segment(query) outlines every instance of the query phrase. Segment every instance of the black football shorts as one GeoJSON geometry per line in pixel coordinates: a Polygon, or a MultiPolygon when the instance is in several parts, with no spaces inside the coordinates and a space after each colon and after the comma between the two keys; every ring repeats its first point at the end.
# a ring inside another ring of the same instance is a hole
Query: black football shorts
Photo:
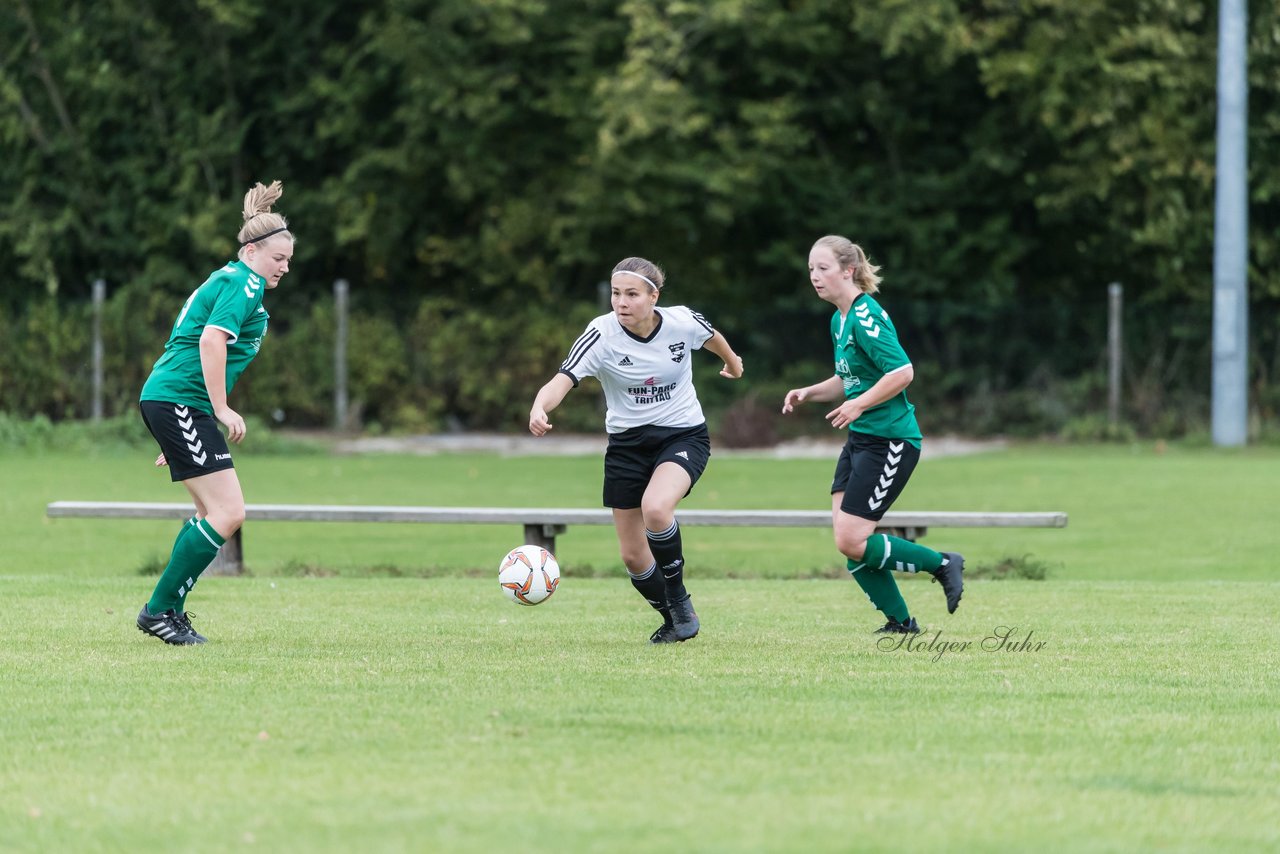
{"type": "Polygon", "coordinates": [[[903,439],[891,439],[850,431],[837,463],[831,488],[832,493],[844,492],[840,507],[845,513],[878,522],[902,491],[919,460],[920,450],[903,439]]]}
{"type": "Polygon", "coordinates": [[[143,420],[167,459],[172,481],[177,482],[234,467],[230,450],[213,416],[186,405],[150,400],[139,403],[143,420]]]}
{"type": "Polygon", "coordinates": [[[641,506],[643,495],[656,468],[664,462],[673,462],[684,468],[691,478],[690,491],[705,470],[710,458],[710,438],[705,423],[692,427],[678,427],[674,428],[647,426],[633,428],[610,435],[605,457],[605,472],[603,492],[603,506],[619,509],[633,509],[641,506]]]}

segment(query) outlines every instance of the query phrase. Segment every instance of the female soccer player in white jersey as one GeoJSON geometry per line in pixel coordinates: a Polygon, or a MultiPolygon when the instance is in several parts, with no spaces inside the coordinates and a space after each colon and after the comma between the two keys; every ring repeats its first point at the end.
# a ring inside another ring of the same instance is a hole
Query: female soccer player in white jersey
{"type": "Polygon", "coordinates": [[[963,557],[955,553],[940,553],[901,538],[875,533],[878,522],[903,490],[919,459],[922,436],[905,390],[913,378],[913,368],[899,341],[889,315],[872,296],[879,291],[878,267],[869,263],[862,249],[844,237],[826,236],[814,243],[809,256],[809,278],[818,296],[836,307],[829,326],[834,349],[835,375],[819,383],[787,392],[781,410],[786,414],[802,402],[843,402],[824,416],[835,428],[848,428],[847,440],[837,462],[831,489],[835,545],[847,559],[847,568],[874,605],[888,620],[881,633],[919,633],[918,623],[910,615],[890,570],[930,573],[943,587],[949,612],[954,612],[963,593],[963,557]]]}
{"type": "Polygon", "coordinates": [[[237,532],[245,516],[245,502],[227,443],[216,425],[221,421],[233,443],[240,443],[246,432],[245,420],[227,404],[228,393],[261,346],[269,316],[262,303],[265,291],[276,287],[288,270],[295,243],[284,217],[270,210],[283,193],[279,181],[267,187],[257,183],[245,196],[238,258],[216,271],[190,295],[179,312],[162,356],[156,363],[140,394],[141,416],[162,450],[155,465],[168,465],[173,482],[181,481],[191,495],[197,513],[182,526],[170,557],[149,601],[136,618],[140,630],[177,646],[204,643],[207,639],[195,631],[184,606],[190,590],[228,537],[237,532]]]}
{"type": "Polygon", "coordinates": [[[684,557],[675,508],[700,477],[710,457],[710,438],[692,380],[692,351],[704,347],[724,361],[720,375],[733,380],[742,376],[743,363],[724,337],[698,313],[682,306],[656,308],[665,277],[661,268],[646,259],[633,257],[618,262],[611,275],[612,312],[594,319],[575,342],[557,374],[539,390],[530,412],[529,429],[537,437],[553,428],[547,416],[584,377],[596,376],[604,390],[607,406],[605,424],[609,439],[605,459],[603,503],[612,509],[621,556],[635,588],[665,620],[650,637],[652,644],[687,641],[699,632],[699,621],[684,583],[684,557]]]}

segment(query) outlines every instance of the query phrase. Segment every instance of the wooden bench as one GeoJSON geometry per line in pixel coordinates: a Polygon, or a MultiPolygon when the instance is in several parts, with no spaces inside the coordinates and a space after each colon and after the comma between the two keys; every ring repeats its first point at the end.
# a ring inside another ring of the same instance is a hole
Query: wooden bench
{"type": "MultiPolygon", "coordinates": [[[[250,504],[246,506],[246,522],[271,521],[314,522],[384,522],[443,524],[514,524],[523,526],[524,542],[540,545],[555,553],[555,537],[566,532],[568,525],[613,525],[612,512],[607,509],[459,507],[272,504],[250,504]]],[[[1038,527],[1061,528],[1067,525],[1066,512],[1002,512],[888,511],[876,529],[913,541],[925,535],[929,527],[960,528],[987,527],[1038,527]]],[[[831,527],[830,510],[681,510],[676,514],[681,526],[770,527],[831,527]]],[[[195,513],[193,505],[182,503],[56,501],[47,505],[48,517],[185,520],[195,513]]],[[[209,569],[216,574],[239,574],[243,561],[243,529],[230,537],[209,569]]]]}

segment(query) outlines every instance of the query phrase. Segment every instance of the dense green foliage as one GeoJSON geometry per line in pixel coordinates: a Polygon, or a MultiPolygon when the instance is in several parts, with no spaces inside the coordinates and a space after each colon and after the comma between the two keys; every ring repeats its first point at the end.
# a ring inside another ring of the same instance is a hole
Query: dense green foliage
{"type": "MultiPolygon", "coordinates": [[[[277,9],[241,0],[70,0],[55,5],[16,0],[0,8],[0,270],[0,408],[21,414],[82,415],[88,410],[88,282],[101,276],[112,291],[105,323],[110,412],[130,405],[185,294],[233,253],[240,199],[251,181],[284,180],[284,210],[300,238],[293,273],[271,298],[273,332],[238,401],[242,409],[297,424],[327,423],[333,379],[331,281],[346,277],[353,286],[352,396],[358,418],[404,429],[519,426],[534,391],[599,304],[596,287],[618,257],[641,253],[664,263],[671,283],[664,300],[701,308],[747,358],[747,390],[772,403],[791,380],[809,382],[826,374],[825,314],[805,282],[805,254],[814,237],[835,231],[856,238],[885,269],[884,298],[915,361],[927,430],[1088,430],[1104,401],[1105,284],[1127,285],[1126,416],[1142,430],[1174,434],[1202,422],[1208,406],[1217,30],[1213,6],[1186,0],[871,0],[717,0],[588,0],[568,5],[539,0],[299,0],[277,9]]],[[[1274,2],[1250,2],[1252,399],[1264,422],[1280,412],[1280,170],[1268,153],[1280,146],[1280,14],[1274,2]]],[[[735,399],[712,391],[713,412],[735,399]]]]}

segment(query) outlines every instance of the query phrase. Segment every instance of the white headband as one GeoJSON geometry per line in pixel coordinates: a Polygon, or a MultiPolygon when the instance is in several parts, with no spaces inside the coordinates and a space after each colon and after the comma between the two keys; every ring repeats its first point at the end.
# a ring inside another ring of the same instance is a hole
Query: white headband
{"type": "Polygon", "coordinates": [[[647,277],[637,272],[626,270],[618,270],[613,273],[613,275],[625,274],[634,276],[641,279],[647,283],[656,291],[661,289],[651,280],[647,277]]]}

